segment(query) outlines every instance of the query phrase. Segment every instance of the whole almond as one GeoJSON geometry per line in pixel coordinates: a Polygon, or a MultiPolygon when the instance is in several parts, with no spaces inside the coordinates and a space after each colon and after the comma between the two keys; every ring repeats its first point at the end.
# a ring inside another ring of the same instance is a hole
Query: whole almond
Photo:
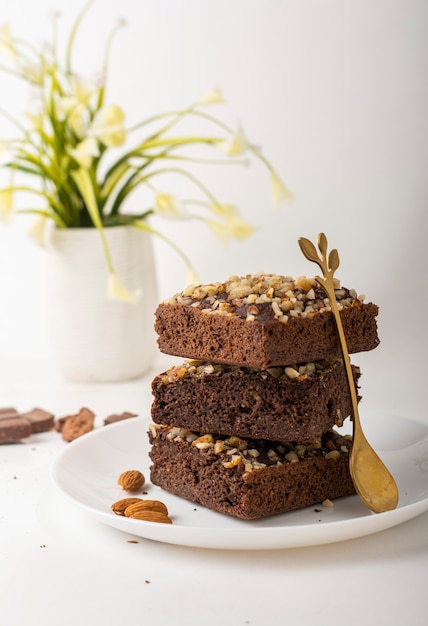
{"type": "Polygon", "coordinates": [[[118,481],[118,485],[122,487],[125,491],[134,492],[140,491],[145,482],[145,477],[140,471],[136,470],[129,470],[124,472],[119,476],[118,481]]]}
{"type": "Polygon", "coordinates": [[[157,511],[146,509],[142,509],[144,510],[137,511],[130,516],[131,518],[146,521],[161,523],[172,524],[172,520],[164,513],[157,511]]]}
{"type": "Polygon", "coordinates": [[[143,501],[139,498],[133,497],[128,497],[130,498],[125,498],[118,501],[112,504],[111,507],[112,510],[115,514],[125,516],[125,512],[126,508],[133,504],[143,501]]]}
{"type": "Polygon", "coordinates": [[[131,503],[125,510],[124,514],[128,517],[134,517],[135,513],[138,513],[144,511],[152,511],[161,513],[168,516],[168,510],[165,504],[158,500],[141,500],[135,503],[131,503]]]}

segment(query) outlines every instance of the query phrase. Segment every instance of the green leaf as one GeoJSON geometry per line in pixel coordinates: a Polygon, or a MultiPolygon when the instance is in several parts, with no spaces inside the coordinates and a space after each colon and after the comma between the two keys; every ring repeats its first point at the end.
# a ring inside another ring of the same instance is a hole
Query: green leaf
{"type": "Polygon", "coordinates": [[[82,196],[91,219],[94,225],[99,232],[101,239],[107,264],[110,274],[115,274],[114,269],[107,240],[105,234],[101,216],[98,208],[95,191],[92,182],[89,172],[85,169],[81,168],[80,169],[72,172],[72,176],[82,196]]]}
{"type": "Polygon", "coordinates": [[[108,199],[116,186],[128,171],[133,170],[127,162],[122,162],[119,166],[115,168],[111,168],[110,172],[106,176],[101,186],[101,198],[104,200],[108,199]]]}
{"type": "Polygon", "coordinates": [[[91,178],[88,171],[86,169],[80,168],[80,169],[70,172],[81,194],[92,221],[96,228],[102,230],[103,226],[101,216],[98,207],[95,193],[91,178]]]}
{"type": "Polygon", "coordinates": [[[19,212],[23,214],[32,214],[40,216],[53,221],[57,227],[62,228],[68,227],[61,218],[56,213],[52,213],[48,210],[36,209],[26,208],[28,209],[20,209],[19,212]]]}

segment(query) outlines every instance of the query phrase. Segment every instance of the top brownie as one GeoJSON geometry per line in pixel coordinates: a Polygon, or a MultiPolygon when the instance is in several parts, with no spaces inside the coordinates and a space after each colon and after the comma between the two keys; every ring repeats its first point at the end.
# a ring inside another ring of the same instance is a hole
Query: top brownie
{"type": "MultiPolygon", "coordinates": [[[[314,278],[301,277],[294,279],[287,276],[260,273],[241,277],[233,276],[225,282],[187,287],[184,291],[161,303],[156,310],[155,329],[158,335],[158,345],[161,352],[186,358],[264,369],[268,367],[287,365],[298,362],[306,362],[341,356],[339,337],[327,294],[314,278]]],[[[335,278],[335,292],[349,353],[373,350],[379,343],[376,318],[379,309],[374,303],[364,303],[364,296],[358,296],[355,290],[341,287],[339,281],[335,278]]]]}

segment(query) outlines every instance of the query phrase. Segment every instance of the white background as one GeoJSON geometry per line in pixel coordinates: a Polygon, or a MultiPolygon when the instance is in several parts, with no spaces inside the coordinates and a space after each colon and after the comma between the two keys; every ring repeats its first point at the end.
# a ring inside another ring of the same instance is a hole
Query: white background
{"type": "MultiPolygon", "coordinates": [[[[208,169],[205,178],[224,202],[237,203],[246,218],[261,228],[245,243],[233,243],[225,250],[201,224],[156,223],[190,255],[202,281],[221,280],[232,274],[263,270],[295,275],[315,272],[298,250],[296,239],[302,235],[313,239],[323,230],[341,255],[341,281],[380,305],[379,329],[382,345],[375,351],[354,358],[363,369],[362,388],[365,405],[423,418],[422,407],[426,406],[427,219],[428,107],[428,2],[420,0],[151,0],[98,1],[91,9],[78,38],[75,61],[79,72],[91,74],[99,68],[103,43],[118,16],[128,23],[116,39],[110,63],[108,101],[125,107],[130,124],[161,111],[185,106],[216,85],[222,86],[228,104],[214,111],[233,126],[239,118],[250,140],[262,148],[296,196],[294,203],[272,212],[266,171],[254,160],[250,168],[208,169]]],[[[27,223],[20,219],[0,228],[0,357],[49,357],[44,296],[44,265],[47,255],[27,240],[27,223]]],[[[7,21],[14,33],[37,42],[50,36],[49,10],[58,9],[62,14],[59,28],[66,34],[82,3],[69,0],[17,0],[0,6],[0,22],[7,21]]],[[[168,297],[183,287],[184,268],[171,249],[156,241],[160,298],[168,297]]],[[[30,107],[25,93],[0,74],[0,106],[18,115],[30,107]]],[[[0,120],[0,138],[7,126],[0,120]]]]}

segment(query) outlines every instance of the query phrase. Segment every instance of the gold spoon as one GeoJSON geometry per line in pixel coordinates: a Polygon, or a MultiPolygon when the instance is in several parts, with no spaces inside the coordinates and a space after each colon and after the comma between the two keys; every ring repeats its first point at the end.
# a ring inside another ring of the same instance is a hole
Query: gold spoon
{"type": "Polygon", "coordinates": [[[318,247],[321,254],[319,256],[313,243],[305,238],[299,238],[298,242],[301,250],[305,257],[319,266],[323,273],[323,277],[318,276],[314,277],[326,291],[337,328],[351,396],[353,429],[353,443],[350,454],[349,462],[350,472],[356,491],[363,502],[371,511],[377,513],[395,509],[398,502],[398,490],[394,479],[377,454],[369,444],[362,430],[358,410],[358,400],[345,337],[336,299],[333,281],[333,276],[339,265],[339,256],[337,250],[333,248],[327,257],[327,239],[324,233],[320,233],[318,237],[318,247]]]}

